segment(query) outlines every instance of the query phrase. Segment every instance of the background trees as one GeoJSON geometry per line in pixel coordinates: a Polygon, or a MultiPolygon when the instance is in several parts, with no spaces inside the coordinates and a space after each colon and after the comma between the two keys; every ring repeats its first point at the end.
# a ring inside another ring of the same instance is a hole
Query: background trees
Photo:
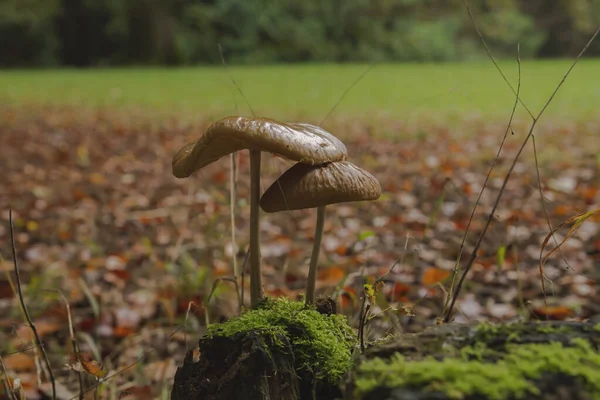
{"type": "MultiPolygon", "coordinates": [[[[222,45],[229,62],[242,64],[288,62],[441,61],[460,60],[476,57],[477,38],[467,17],[462,0],[210,0],[3,0],[0,5],[0,66],[85,66],[143,64],[174,65],[219,62],[218,43],[222,45]]],[[[579,51],[600,20],[600,0],[473,0],[470,4],[482,30],[498,55],[514,55],[516,44],[520,43],[522,57],[556,57],[569,56],[579,51]]],[[[600,55],[598,43],[588,54],[600,55]]]]}

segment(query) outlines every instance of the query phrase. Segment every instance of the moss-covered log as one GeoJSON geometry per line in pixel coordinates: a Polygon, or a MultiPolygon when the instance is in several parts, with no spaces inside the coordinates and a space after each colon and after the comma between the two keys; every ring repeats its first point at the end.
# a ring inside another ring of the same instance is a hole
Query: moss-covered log
{"type": "Polygon", "coordinates": [[[226,323],[213,325],[200,343],[199,361],[193,361],[190,354],[177,372],[172,393],[172,400],[213,399],[291,400],[320,399],[373,400],[426,399],[600,399],[600,324],[576,322],[533,322],[496,325],[484,324],[465,325],[453,324],[436,326],[419,333],[401,335],[372,343],[363,354],[353,360],[352,352],[356,349],[356,338],[343,317],[336,315],[331,302],[320,303],[320,312],[303,304],[284,300],[269,300],[258,309],[250,311],[226,323]]]}
{"type": "Polygon", "coordinates": [[[416,399],[595,399],[600,398],[600,324],[572,322],[533,322],[499,325],[445,325],[433,327],[421,333],[404,335],[374,344],[361,356],[348,380],[345,390],[345,399],[375,400],[416,399]]]}
{"type": "Polygon", "coordinates": [[[309,400],[318,399],[329,400],[341,397],[340,382],[343,376],[352,366],[352,352],[356,344],[356,336],[346,322],[344,317],[337,315],[329,300],[319,304],[318,309],[304,304],[283,300],[268,300],[257,309],[249,311],[225,323],[212,325],[199,344],[200,358],[195,362],[189,352],[184,363],[176,372],[171,400],[267,400],[309,400]]]}

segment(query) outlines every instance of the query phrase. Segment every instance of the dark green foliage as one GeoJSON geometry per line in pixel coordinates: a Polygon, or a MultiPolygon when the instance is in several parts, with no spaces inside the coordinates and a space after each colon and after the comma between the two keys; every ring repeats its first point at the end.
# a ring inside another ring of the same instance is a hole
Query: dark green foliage
{"type": "Polygon", "coordinates": [[[57,50],[59,45],[55,27],[55,21],[61,10],[60,0],[1,0],[0,5],[0,64],[5,66],[30,65],[51,65],[57,62],[57,50]]]}
{"type": "MultiPolygon", "coordinates": [[[[482,55],[479,40],[466,13],[463,0],[249,0],[5,0],[0,3],[0,44],[3,50],[0,66],[64,64],[78,66],[132,64],[149,64],[170,65],[220,62],[217,44],[222,44],[228,63],[239,64],[294,62],[446,61],[467,59],[482,55]]],[[[519,42],[522,57],[550,57],[571,55],[578,52],[600,22],[600,0],[557,0],[550,3],[544,0],[483,0],[470,2],[478,24],[497,56],[514,56],[519,42]]],[[[596,45],[590,52],[600,55],[600,45],[596,45]]]]}

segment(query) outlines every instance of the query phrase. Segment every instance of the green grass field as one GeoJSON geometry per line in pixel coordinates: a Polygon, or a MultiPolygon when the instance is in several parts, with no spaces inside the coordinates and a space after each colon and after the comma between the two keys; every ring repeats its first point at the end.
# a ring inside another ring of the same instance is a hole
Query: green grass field
{"type": "MultiPolygon", "coordinates": [[[[250,114],[246,104],[231,82],[228,73],[234,78],[257,113],[278,118],[306,117],[320,120],[339,98],[366,69],[366,65],[321,65],[230,67],[226,70],[221,66],[168,69],[151,68],[68,70],[9,70],[0,72],[0,99],[12,103],[74,104],[87,106],[146,107],[161,113],[177,114],[183,117],[209,114],[213,117],[233,113],[250,114]]],[[[339,116],[410,118],[417,115],[440,118],[480,115],[486,117],[503,117],[509,115],[515,97],[489,60],[474,63],[377,65],[348,93],[334,113],[339,116]]],[[[600,60],[582,60],[576,67],[547,112],[557,118],[582,119],[594,117],[600,102],[600,60]]],[[[522,99],[533,112],[538,111],[549,96],[570,65],[571,60],[522,62],[521,89],[522,99]]],[[[508,78],[517,87],[517,62],[504,61],[500,64],[508,78]]],[[[525,115],[522,109],[517,115],[525,115]]]]}

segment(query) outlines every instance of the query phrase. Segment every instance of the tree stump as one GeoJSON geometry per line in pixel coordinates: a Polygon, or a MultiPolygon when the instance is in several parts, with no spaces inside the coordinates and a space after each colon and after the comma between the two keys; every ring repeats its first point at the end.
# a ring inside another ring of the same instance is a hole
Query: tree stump
{"type": "Polygon", "coordinates": [[[286,334],[270,335],[262,331],[249,331],[230,337],[217,337],[201,340],[199,347],[201,357],[199,361],[193,362],[191,352],[187,354],[182,367],[178,368],[172,393],[172,400],[211,399],[232,399],[249,400],[265,398],[286,400],[299,399],[299,382],[295,372],[293,351],[286,334]]]}
{"type": "Polygon", "coordinates": [[[316,309],[297,302],[282,300],[269,300],[258,308],[222,324],[211,325],[206,335],[199,342],[199,359],[194,362],[191,351],[187,354],[183,365],[177,370],[171,395],[172,400],[309,400],[341,398],[340,383],[342,377],[352,366],[352,351],[356,346],[356,336],[343,317],[335,314],[335,307],[331,307],[332,301],[325,300],[318,304],[316,309]]]}

